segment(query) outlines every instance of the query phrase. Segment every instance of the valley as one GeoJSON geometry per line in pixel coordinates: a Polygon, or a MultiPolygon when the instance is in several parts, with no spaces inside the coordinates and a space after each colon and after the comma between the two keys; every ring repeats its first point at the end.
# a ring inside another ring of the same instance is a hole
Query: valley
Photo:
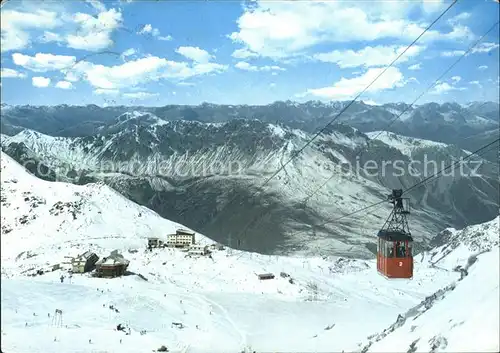
{"type": "MultiPolygon", "coordinates": [[[[294,156],[314,134],[283,124],[273,124],[258,120],[235,119],[218,123],[181,120],[165,120],[145,110],[131,110],[109,121],[98,128],[95,134],[83,137],[52,136],[26,129],[13,136],[2,135],[2,150],[42,178],[81,184],[92,182],[104,182],[130,199],[157,212],[162,216],[200,231],[221,243],[244,250],[268,254],[295,254],[312,255],[320,253],[368,258],[374,255],[373,239],[388,213],[389,204],[360,217],[335,220],[348,213],[385,198],[388,190],[412,185],[471,153],[454,145],[380,131],[364,133],[346,124],[336,124],[323,131],[316,140],[297,156],[294,156]],[[276,170],[290,162],[264,189],[260,185],[276,170]],[[400,160],[404,173],[398,174],[392,162],[400,160]],[[377,162],[375,174],[362,166],[377,162]],[[426,167],[426,161],[434,162],[433,170],[426,167]]],[[[459,169],[411,192],[412,226],[419,249],[426,249],[433,234],[448,226],[460,227],[489,220],[497,214],[499,185],[498,166],[486,157],[496,149],[494,145],[483,155],[474,157],[459,169]]]]}

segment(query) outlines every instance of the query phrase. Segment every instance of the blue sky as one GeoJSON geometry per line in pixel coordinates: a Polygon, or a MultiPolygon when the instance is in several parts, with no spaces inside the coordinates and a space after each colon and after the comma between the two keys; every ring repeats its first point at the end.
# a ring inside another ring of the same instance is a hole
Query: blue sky
{"type": "MultiPolygon", "coordinates": [[[[12,0],[2,7],[1,33],[2,37],[2,102],[10,104],[47,104],[150,105],[215,103],[232,104],[265,104],[278,100],[350,100],[368,84],[449,5],[450,1],[327,1],[323,2],[235,1],[73,1],[49,2],[12,0]]],[[[498,20],[499,4],[492,0],[460,1],[391,68],[384,73],[360,99],[375,104],[401,101],[412,102],[498,20]]],[[[437,85],[416,103],[454,101],[461,103],[478,100],[498,101],[499,51],[498,25],[437,85]]]]}

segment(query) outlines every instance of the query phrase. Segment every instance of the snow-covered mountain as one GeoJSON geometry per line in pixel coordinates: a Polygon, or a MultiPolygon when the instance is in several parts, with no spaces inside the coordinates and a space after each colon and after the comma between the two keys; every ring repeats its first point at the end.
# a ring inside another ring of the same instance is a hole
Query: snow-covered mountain
{"type": "MultiPolygon", "coordinates": [[[[181,120],[217,123],[226,122],[236,119],[257,119],[266,123],[281,124],[300,129],[311,133],[322,127],[350,102],[329,102],[311,101],[300,103],[289,101],[279,101],[268,105],[259,106],[239,105],[221,105],[205,103],[195,106],[171,105],[160,107],[128,107],[124,106],[100,107],[95,105],[79,106],[60,105],[56,106],[2,106],[1,115],[1,129],[4,134],[13,135],[26,128],[39,131],[48,135],[69,137],[94,135],[97,129],[113,121],[116,116],[132,111],[142,111],[153,114],[167,121],[181,120]]],[[[480,144],[476,145],[474,136],[487,131],[498,130],[500,109],[497,102],[475,102],[465,105],[453,103],[430,103],[411,107],[404,103],[389,103],[381,105],[371,105],[360,101],[353,104],[339,116],[338,122],[346,123],[364,132],[389,129],[393,132],[404,135],[458,145],[465,149],[471,144],[478,148],[480,144]],[[461,146],[464,138],[469,139],[466,146],[461,146]]]]}
{"type": "MultiPolygon", "coordinates": [[[[81,184],[94,181],[103,181],[131,199],[156,211],[165,217],[199,230],[220,242],[236,245],[243,249],[268,253],[287,253],[294,252],[370,256],[374,249],[373,238],[389,212],[389,204],[366,215],[337,222],[331,220],[385,198],[389,189],[407,187],[467,154],[458,147],[381,133],[375,141],[353,128],[342,124],[332,126],[323,133],[256,195],[263,181],[290,159],[311,138],[312,134],[285,126],[266,123],[258,120],[233,120],[227,123],[203,123],[191,121],[166,121],[148,112],[133,112],[124,114],[100,129],[96,135],[79,138],[54,137],[26,129],[12,137],[2,136],[2,149],[33,172],[43,170],[48,180],[58,179],[81,184]],[[370,174],[362,167],[366,161],[377,161],[378,172],[370,174]],[[436,170],[411,162],[415,160],[422,162],[427,159],[437,161],[436,170]],[[398,159],[405,168],[399,175],[392,163],[398,159]],[[313,198],[308,197],[333,175],[332,179],[313,198]]],[[[434,234],[447,225],[459,226],[489,220],[497,213],[499,183],[497,166],[475,156],[478,176],[449,175],[411,193],[413,203],[412,230],[423,247],[427,242],[425,234],[434,234]]],[[[476,164],[465,167],[465,173],[472,174],[476,164]]]]}
{"type": "MultiPolygon", "coordinates": [[[[146,252],[146,236],[163,236],[181,225],[165,220],[155,213],[128,200],[104,185],[90,184],[82,186],[41,180],[30,174],[12,159],[1,153],[1,213],[2,217],[1,252],[2,270],[1,277],[2,351],[12,353],[80,352],[130,352],[155,351],[164,345],[171,352],[235,352],[290,351],[313,352],[382,350],[405,351],[416,340],[414,352],[434,345],[433,351],[456,351],[458,347],[466,347],[474,351],[498,351],[498,220],[461,230],[448,229],[435,238],[441,245],[432,251],[416,255],[414,279],[389,281],[377,274],[375,262],[334,257],[313,258],[268,256],[231,249],[215,250],[211,257],[187,257],[179,250],[157,250],[146,252]],[[94,278],[88,274],[67,276],[66,258],[90,249],[103,257],[116,248],[130,261],[130,275],[112,279],[94,278]],[[379,335],[400,313],[407,321],[387,334],[379,335]],[[276,279],[259,282],[256,273],[274,272],[276,279]],[[480,333],[483,339],[467,347],[472,333],[480,333]],[[53,321],[56,308],[62,311],[62,324],[58,325],[53,321]],[[130,329],[129,335],[115,329],[120,324],[130,329]],[[416,321],[410,321],[409,315],[416,312],[416,321]],[[175,327],[174,323],[183,323],[183,328],[175,327]],[[280,277],[279,272],[285,272],[289,277],[280,277]],[[59,279],[61,275],[66,277],[63,284],[59,279]]],[[[196,238],[203,243],[212,243],[209,239],[197,233],[196,238]]]]}

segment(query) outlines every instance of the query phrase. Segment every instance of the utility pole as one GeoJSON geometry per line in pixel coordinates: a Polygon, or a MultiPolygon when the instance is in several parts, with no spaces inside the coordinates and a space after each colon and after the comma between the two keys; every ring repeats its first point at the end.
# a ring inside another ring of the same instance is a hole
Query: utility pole
{"type": "Polygon", "coordinates": [[[229,255],[232,255],[232,237],[230,232],[228,235],[227,241],[228,239],[228,248],[229,246],[228,251],[229,255]]]}

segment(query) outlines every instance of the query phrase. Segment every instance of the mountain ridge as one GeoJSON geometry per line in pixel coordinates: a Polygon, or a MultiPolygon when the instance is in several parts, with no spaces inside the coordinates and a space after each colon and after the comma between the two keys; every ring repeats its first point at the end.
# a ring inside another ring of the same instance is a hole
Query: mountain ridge
{"type": "MultiPolygon", "coordinates": [[[[395,176],[395,169],[390,166],[371,177],[365,169],[344,171],[345,165],[355,166],[356,162],[377,161],[379,167],[385,161],[402,160],[406,169],[412,159],[423,160],[426,156],[442,163],[450,162],[450,155],[459,158],[468,154],[456,147],[406,138],[407,144],[412,145],[413,155],[392,141],[374,140],[357,129],[344,124],[335,124],[323,131],[313,143],[295,158],[295,154],[313,134],[298,129],[252,120],[238,119],[223,123],[204,123],[180,120],[165,122],[150,113],[133,113],[116,118],[92,136],[76,138],[54,137],[26,131],[12,137],[2,136],[2,149],[19,161],[30,161],[68,182],[81,183],[103,181],[134,201],[153,209],[165,217],[198,229],[225,244],[238,244],[243,249],[267,253],[280,252],[321,252],[367,257],[374,252],[372,236],[388,214],[388,210],[377,210],[367,216],[372,220],[359,222],[359,217],[324,226],[325,222],[385,198],[388,189],[410,186],[422,178],[410,175],[395,176]],[[261,182],[293,157],[294,159],[264,190],[259,189],[261,182]],[[310,200],[310,195],[328,178],[332,180],[310,200]]],[[[483,177],[465,178],[450,176],[419,190],[413,197],[415,217],[414,226],[416,234],[429,234],[450,224],[458,226],[471,221],[480,221],[492,215],[498,202],[494,197],[498,190],[498,172],[487,162],[481,162],[483,177]],[[473,213],[466,208],[472,204],[476,205],[473,213]]],[[[423,247],[430,240],[416,236],[423,247]]]]}
{"type": "MultiPolygon", "coordinates": [[[[36,130],[49,135],[71,137],[93,136],[106,125],[114,121],[117,116],[135,111],[149,113],[162,120],[169,121],[179,120],[218,123],[230,121],[234,119],[259,120],[269,123],[281,124],[313,133],[324,127],[334,118],[340,123],[345,123],[365,133],[370,131],[385,130],[403,135],[457,145],[470,150],[477,149],[484,140],[479,135],[488,131],[498,131],[500,110],[497,102],[473,102],[463,105],[451,102],[442,104],[428,103],[411,107],[405,103],[388,103],[381,105],[370,105],[360,101],[355,102],[337,118],[337,114],[350,102],[344,101],[334,101],[330,102],[312,101],[301,103],[289,101],[278,101],[267,105],[224,105],[204,103],[199,105],[169,105],[160,107],[118,106],[100,107],[96,105],[78,106],[61,105],[53,106],[13,106],[3,105],[1,111],[1,132],[12,136],[25,128],[36,130]]],[[[493,161],[497,156],[492,153],[486,157],[493,161]]]]}

